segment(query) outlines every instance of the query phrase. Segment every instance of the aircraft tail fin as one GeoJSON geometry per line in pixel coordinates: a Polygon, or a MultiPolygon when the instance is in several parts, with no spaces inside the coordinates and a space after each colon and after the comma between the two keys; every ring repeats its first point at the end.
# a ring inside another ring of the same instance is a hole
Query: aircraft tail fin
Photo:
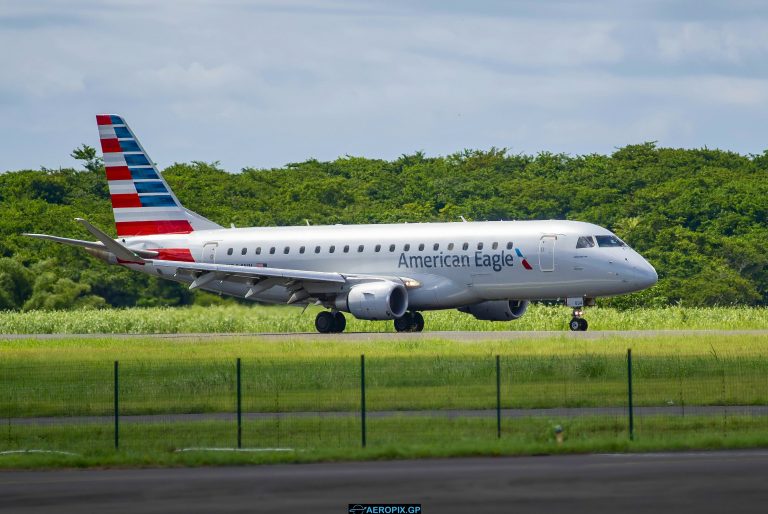
{"type": "Polygon", "coordinates": [[[125,121],[120,115],[104,114],[96,116],[118,237],[124,237],[174,233],[188,233],[198,230],[211,230],[223,227],[183,207],[125,121]]]}

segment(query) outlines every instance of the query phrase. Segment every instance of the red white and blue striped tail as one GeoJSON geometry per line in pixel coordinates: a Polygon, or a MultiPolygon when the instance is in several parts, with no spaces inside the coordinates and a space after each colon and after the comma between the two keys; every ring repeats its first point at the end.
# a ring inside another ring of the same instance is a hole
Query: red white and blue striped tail
{"type": "Polygon", "coordinates": [[[96,116],[117,232],[118,237],[140,236],[173,233],[184,234],[199,230],[207,230],[223,228],[213,222],[184,208],[160,174],[135,136],[122,117],[115,115],[105,114],[96,116]]]}

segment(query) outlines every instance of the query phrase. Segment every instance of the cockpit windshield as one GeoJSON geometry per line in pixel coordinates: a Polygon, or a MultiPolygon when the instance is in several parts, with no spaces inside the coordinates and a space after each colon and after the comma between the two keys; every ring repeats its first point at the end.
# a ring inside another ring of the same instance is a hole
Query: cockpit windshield
{"type": "Polygon", "coordinates": [[[596,235],[595,238],[599,247],[626,247],[627,245],[621,240],[617,237],[613,235],[596,235]]]}
{"type": "Polygon", "coordinates": [[[595,242],[592,236],[580,236],[577,241],[576,249],[577,248],[591,248],[595,246],[595,242]]]}

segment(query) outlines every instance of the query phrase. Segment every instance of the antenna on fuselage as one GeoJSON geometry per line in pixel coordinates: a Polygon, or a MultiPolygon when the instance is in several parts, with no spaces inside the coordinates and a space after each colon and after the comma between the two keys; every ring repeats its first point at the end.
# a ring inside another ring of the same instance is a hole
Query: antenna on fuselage
{"type": "Polygon", "coordinates": [[[466,223],[467,221],[463,215],[461,215],[459,216],[463,223],[464,222],[466,223]]]}
{"type": "Polygon", "coordinates": [[[310,222],[309,219],[305,219],[306,225],[309,226],[310,226],[310,222]]]}

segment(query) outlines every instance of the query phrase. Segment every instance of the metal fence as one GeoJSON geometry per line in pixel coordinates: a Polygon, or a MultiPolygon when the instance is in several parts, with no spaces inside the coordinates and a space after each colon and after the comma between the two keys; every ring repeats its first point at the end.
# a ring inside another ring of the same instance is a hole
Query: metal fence
{"type": "Polygon", "coordinates": [[[178,451],[199,448],[241,448],[267,450],[324,450],[337,448],[421,446],[472,446],[497,441],[573,445],[594,440],[621,441],[707,434],[720,437],[766,433],[768,429],[768,356],[646,357],[628,354],[587,354],[575,356],[441,356],[266,359],[145,361],[138,358],[116,362],[93,361],[49,364],[43,360],[3,366],[0,374],[0,440],[0,451],[9,452],[34,449],[79,452],[133,451],[137,452],[178,451]]]}

